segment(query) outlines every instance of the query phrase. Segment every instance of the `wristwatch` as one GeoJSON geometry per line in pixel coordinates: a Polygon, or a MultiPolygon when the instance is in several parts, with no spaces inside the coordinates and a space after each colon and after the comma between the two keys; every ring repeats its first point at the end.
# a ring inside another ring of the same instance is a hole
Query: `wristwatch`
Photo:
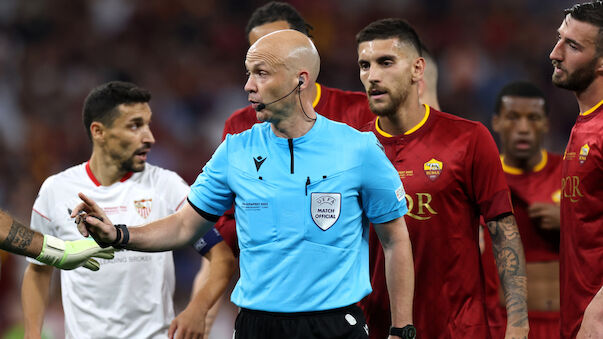
{"type": "Polygon", "coordinates": [[[415,339],[416,337],[416,329],[413,325],[409,324],[402,328],[396,327],[390,327],[390,331],[389,334],[395,336],[399,337],[403,339],[415,339]]]}

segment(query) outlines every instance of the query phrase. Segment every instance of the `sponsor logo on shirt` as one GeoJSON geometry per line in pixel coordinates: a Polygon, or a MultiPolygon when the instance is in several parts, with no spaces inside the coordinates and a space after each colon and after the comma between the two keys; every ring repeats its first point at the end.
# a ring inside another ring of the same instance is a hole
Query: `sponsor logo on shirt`
{"type": "Polygon", "coordinates": [[[138,214],[142,217],[146,219],[149,216],[151,212],[152,203],[152,199],[143,199],[141,200],[135,200],[134,202],[134,206],[138,214]]]}
{"type": "Polygon", "coordinates": [[[579,187],[580,185],[580,178],[577,176],[568,176],[562,179],[562,198],[568,199],[573,203],[578,202],[583,195],[580,191],[579,187]]]}
{"type": "Polygon", "coordinates": [[[435,181],[440,175],[442,171],[443,167],[443,163],[439,161],[434,158],[432,158],[432,159],[425,163],[424,164],[424,169],[425,173],[427,176],[431,181],[435,181]]]}
{"type": "Polygon", "coordinates": [[[590,148],[588,144],[586,144],[581,147],[579,155],[579,161],[580,165],[584,164],[584,163],[586,160],[590,150],[590,148]]]}
{"type": "Polygon", "coordinates": [[[341,200],[341,193],[311,193],[311,212],[312,218],[316,225],[324,231],[330,228],[338,219],[340,214],[341,200]]]}
{"type": "Polygon", "coordinates": [[[414,174],[413,170],[404,170],[402,171],[398,171],[398,173],[401,179],[405,179],[404,178],[413,176],[414,174]]]}
{"type": "Polygon", "coordinates": [[[435,210],[430,204],[432,200],[432,195],[428,193],[416,193],[414,198],[408,194],[405,195],[407,202],[408,211],[407,214],[411,218],[422,221],[430,219],[434,214],[438,214],[435,210]]]}

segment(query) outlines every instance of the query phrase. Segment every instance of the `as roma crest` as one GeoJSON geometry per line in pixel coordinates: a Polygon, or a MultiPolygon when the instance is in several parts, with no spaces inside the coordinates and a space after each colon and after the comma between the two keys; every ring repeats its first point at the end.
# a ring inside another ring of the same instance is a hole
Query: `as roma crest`
{"type": "Polygon", "coordinates": [[[152,199],[143,199],[141,200],[135,200],[134,203],[135,208],[138,214],[142,217],[146,219],[150,214],[151,212],[152,203],[152,199]]]}
{"type": "Polygon", "coordinates": [[[312,218],[316,225],[324,231],[330,228],[339,218],[341,205],[341,193],[311,193],[311,210],[312,218]]]}
{"type": "Polygon", "coordinates": [[[581,147],[579,155],[579,162],[581,166],[586,160],[590,150],[590,148],[588,144],[586,144],[581,147]]]}
{"type": "Polygon", "coordinates": [[[424,171],[427,176],[431,181],[435,181],[440,175],[442,171],[443,167],[443,163],[439,161],[434,158],[432,158],[432,159],[425,163],[424,164],[424,171]]]}

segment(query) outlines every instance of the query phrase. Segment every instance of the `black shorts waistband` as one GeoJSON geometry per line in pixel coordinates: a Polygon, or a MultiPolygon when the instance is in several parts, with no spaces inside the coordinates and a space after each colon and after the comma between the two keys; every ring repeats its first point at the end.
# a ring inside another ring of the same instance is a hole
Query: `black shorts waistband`
{"type": "Polygon", "coordinates": [[[245,308],[241,308],[240,313],[247,313],[256,315],[260,315],[274,317],[280,317],[291,318],[311,316],[324,315],[351,312],[358,310],[359,308],[356,304],[352,304],[344,307],[324,310],[317,311],[299,312],[285,313],[287,312],[271,312],[258,310],[254,310],[245,308]]]}

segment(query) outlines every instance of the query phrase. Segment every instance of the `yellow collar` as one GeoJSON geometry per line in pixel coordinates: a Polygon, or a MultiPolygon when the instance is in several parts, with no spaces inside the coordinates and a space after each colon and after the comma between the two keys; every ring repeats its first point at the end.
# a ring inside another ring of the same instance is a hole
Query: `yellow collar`
{"type": "MultiPolygon", "coordinates": [[[[504,159],[504,155],[500,155],[501,162],[502,166],[504,172],[509,174],[518,175],[525,173],[522,169],[510,166],[505,164],[504,159]]],[[[542,150],[541,151],[541,159],[539,163],[534,166],[532,170],[533,172],[537,172],[543,169],[545,166],[547,162],[548,158],[548,154],[544,149],[542,150]]]]}
{"type": "Polygon", "coordinates": [[[593,112],[597,109],[603,104],[603,100],[600,101],[600,102],[590,109],[583,113],[580,113],[581,116],[585,116],[588,115],[593,112]]]}
{"type": "MultiPolygon", "coordinates": [[[[424,125],[428,118],[430,113],[430,108],[429,106],[425,104],[425,112],[424,116],[420,122],[412,128],[405,132],[404,135],[408,135],[414,132],[424,125]]],[[[375,124],[376,130],[378,133],[385,137],[392,137],[394,136],[382,130],[379,126],[379,117],[377,117],[375,124]]]]}

